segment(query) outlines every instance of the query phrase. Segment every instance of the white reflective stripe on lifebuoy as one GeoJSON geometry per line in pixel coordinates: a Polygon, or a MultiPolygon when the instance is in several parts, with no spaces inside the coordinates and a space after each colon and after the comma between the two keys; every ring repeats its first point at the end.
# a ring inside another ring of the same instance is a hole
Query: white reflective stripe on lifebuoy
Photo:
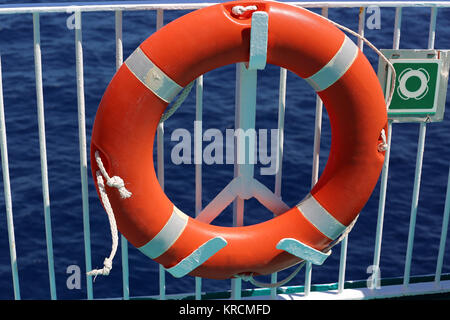
{"type": "Polygon", "coordinates": [[[170,103],[183,88],[170,78],[149,59],[139,47],[126,59],[125,63],[132,73],[149,89],[160,98],[166,102],[170,103]]]}
{"type": "Polygon", "coordinates": [[[168,221],[156,236],[146,244],[138,248],[142,252],[146,255],[153,259],[158,257],[167,251],[175,242],[183,232],[187,224],[188,216],[182,212],[174,206],[173,211],[168,221]]]}
{"type": "Polygon", "coordinates": [[[337,238],[345,231],[347,227],[334,218],[311,194],[307,194],[309,195],[296,206],[306,219],[312,224],[322,233],[331,240],[335,240],[337,238]]]}
{"type": "Polygon", "coordinates": [[[321,91],[326,89],[340,79],[350,67],[353,63],[357,56],[358,52],[358,48],[352,40],[346,36],[340,48],[333,58],[321,69],[313,75],[305,79],[317,92],[321,91]]]}

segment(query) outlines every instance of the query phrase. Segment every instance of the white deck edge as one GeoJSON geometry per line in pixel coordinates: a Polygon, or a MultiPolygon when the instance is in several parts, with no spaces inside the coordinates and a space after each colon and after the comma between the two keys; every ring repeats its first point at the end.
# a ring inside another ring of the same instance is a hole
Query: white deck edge
{"type": "MultiPolygon", "coordinates": [[[[387,298],[399,298],[407,296],[412,296],[434,294],[441,294],[445,292],[450,292],[450,280],[440,281],[440,285],[437,285],[433,282],[419,283],[411,284],[406,288],[402,285],[387,285],[383,286],[379,289],[360,288],[350,289],[345,289],[340,293],[336,290],[325,291],[321,292],[317,291],[311,291],[306,297],[304,293],[280,294],[276,295],[278,300],[363,300],[387,298]]],[[[252,300],[256,299],[261,300],[271,299],[271,296],[258,296],[248,297],[244,299],[252,300]]]]}

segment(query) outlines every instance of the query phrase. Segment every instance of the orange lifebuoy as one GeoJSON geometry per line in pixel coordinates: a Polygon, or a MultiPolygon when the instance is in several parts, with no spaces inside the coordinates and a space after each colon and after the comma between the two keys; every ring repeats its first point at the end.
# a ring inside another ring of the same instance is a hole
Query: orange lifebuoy
{"type": "Polygon", "coordinates": [[[225,239],[227,245],[188,274],[195,276],[219,279],[229,278],[239,274],[267,274],[284,269],[299,262],[300,258],[276,247],[281,239],[292,238],[317,251],[327,251],[333,243],[355,219],[369,198],[377,182],[384,159],[384,152],[379,150],[380,132],[387,129],[386,105],[378,80],[370,64],[356,45],[331,23],[304,9],[281,3],[264,1],[237,1],[210,6],[190,13],[168,24],[145,40],[117,72],[105,92],[96,115],[91,142],[91,164],[94,177],[99,167],[94,159],[97,150],[108,173],[122,177],[132,194],[129,199],[121,199],[118,193],[106,188],[120,232],[136,247],[166,268],[172,268],[209,240],[218,237],[225,239]],[[236,5],[256,6],[258,11],[268,12],[269,20],[267,62],[288,69],[309,82],[317,92],[326,107],[331,123],[332,141],[328,162],[319,180],[304,200],[284,213],[268,221],[254,225],[239,227],[223,227],[211,225],[191,218],[176,208],[160,187],[153,166],[153,142],[158,123],[168,104],[180,90],[202,74],[222,66],[249,60],[251,13],[236,15],[231,10],[236,5]]]}

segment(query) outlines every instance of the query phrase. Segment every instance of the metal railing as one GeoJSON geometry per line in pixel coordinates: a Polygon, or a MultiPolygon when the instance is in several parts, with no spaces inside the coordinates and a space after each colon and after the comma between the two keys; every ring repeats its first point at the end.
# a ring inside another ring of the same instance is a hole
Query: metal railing
{"type": "MultiPolygon", "coordinates": [[[[123,24],[122,11],[149,10],[157,12],[156,29],[162,28],[165,10],[192,10],[211,5],[211,3],[191,3],[159,4],[144,1],[137,3],[128,2],[55,4],[23,5],[0,5],[0,16],[6,14],[33,14],[35,76],[41,164],[42,188],[51,299],[57,299],[52,237],[44,109],[40,30],[40,13],[75,13],[76,88],[77,92],[80,166],[86,270],[92,270],[91,253],[91,243],[89,219],[88,173],[83,60],[82,31],[81,19],[84,12],[115,11],[115,24],[116,68],[120,67],[123,61],[122,28],[123,24]]],[[[403,284],[387,292],[382,288],[374,291],[349,289],[345,287],[346,282],[345,275],[348,238],[341,241],[338,285],[322,292],[312,290],[311,278],[312,266],[308,263],[306,269],[305,284],[297,298],[308,298],[312,293],[327,299],[327,293],[332,291],[339,294],[332,297],[341,298],[360,298],[450,291],[449,280],[441,280],[450,211],[450,172],[448,179],[448,185],[435,275],[433,285],[411,283],[410,273],[421,175],[427,123],[420,123],[414,183],[403,284]]],[[[0,65],[0,123],[2,166],[10,256],[15,300],[21,298],[18,273],[13,218],[6,133],[1,70],[0,65]]],[[[439,8],[450,7],[450,2],[442,1],[431,2],[388,1],[375,4],[380,7],[388,7],[395,8],[395,18],[392,48],[398,49],[400,44],[402,13],[403,7],[430,7],[428,49],[434,48],[437,15],[439,8]]],[[[374,270],[379,270],[390,155],[390,147],[386,155],[380,182],[380,190],[373,262],[374,270]]],[[[322,15],[327,16],[329,8],[351,7],[360,9],[358,25],[358,33],[364,35],[366,9],[376,3],[367,1],[351,1],[343,2],[332,1],[328,2],[289,2],[293,5],[309,8],[322,8],[322,15]]],[[[316,110],[312,178],[311,185],[317,183],[319,171],[319,158],[323,104],[317,96],[316,103],[316,110]]],[[[281,68],[279,83],[278,128],[281,132],[278,138],[280,143],[279,154],[282,158],[284,119],[286,100],[286,70],[281,68]]],[[[164,189],[164,123],[160,123],[157,130],[157,173],[160,184],[164,189]]],[[[121,241],[123,292],[123,299],[130,299],[128,248],[127,240],[122,236],[121,241]]],[[[202,209],[202,164],[195,164],[195,214],[199,214],[202,209]]],[[[203,109],[203,76],[196,80],[196,120],[201,122],[203,109]]],[[[232,283],[231,298],[240,300],[242,291],[240,279],[233,279],[232,283]]],[[[160,284],[159,299],[166,299],[164,267],[160,267],[159,274],[160,284]]],[[[243,206],[237,202],[234,207],[234,225],[238,225],[242,222],[243,206]]],[[[275,195],[281,196],[281,162],[275,178],[275,195]]],[[[202,299],[202,281],[198,277],[195,282],[194,299],[202,299]]],[[[86,277],[87,299],[94,299],[92,277],[86,277]]],[[[274,299],[284,289],[264,291],[274,299]]],[[[393,125],[390,121],[387,140],[390,146],[393,132],[393,125]]],[[[359,41],[358,46],[363,50],[363,43],[359,41]]],[[[372,284],[376,285],[376,272],[372,284]]],[[[271,280],[276,281],[276,273],[271,280]]],[[[238,73],[237,87],[240,81],[238,73]]]]}

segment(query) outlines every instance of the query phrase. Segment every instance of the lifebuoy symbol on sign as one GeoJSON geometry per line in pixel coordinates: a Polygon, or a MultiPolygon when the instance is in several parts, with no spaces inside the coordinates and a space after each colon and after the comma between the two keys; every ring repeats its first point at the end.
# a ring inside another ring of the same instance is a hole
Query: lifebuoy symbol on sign
{"type": "Polygon", "coordinates": [[[411,68],[407,68],[401,72],[399,78],[399,82],[397,90],[398,94],[403,100],[414,99],[419,100],[423,98],[427,94],[428,90],[428,84],[430,77],[428,73],[425,69],[421,68],[414,70],[411,68]],[[406,86],[406,82],[413,77],[417,77],[420,81],[420,85],[415,91],[410,91],[406,86]]]}

